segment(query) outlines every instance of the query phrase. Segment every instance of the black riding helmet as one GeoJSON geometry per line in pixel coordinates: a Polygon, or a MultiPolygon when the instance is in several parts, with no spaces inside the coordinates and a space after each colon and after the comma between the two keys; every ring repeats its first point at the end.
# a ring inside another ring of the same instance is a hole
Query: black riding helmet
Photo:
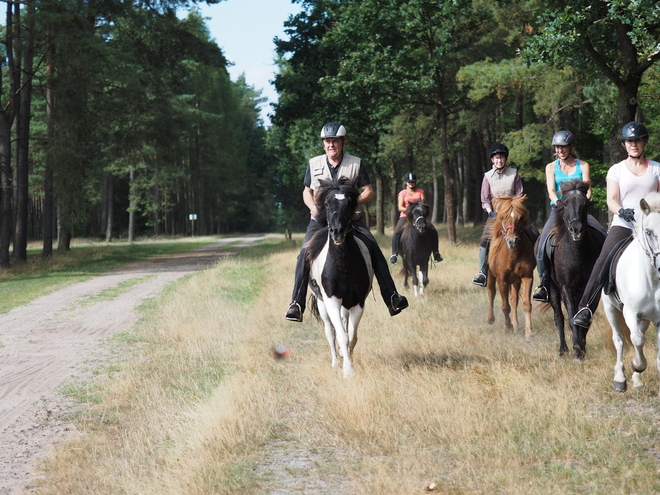
{"type": "Polygon", "coordinates": [[[491,157],[495,154],[502,153],[506,155],[508,158],[509,152],[508,148],[504,144],[497,142],[491,145],[489,149],[489,156],[491,157]]]}
{"type": "Polygon", "coordinates": [[[346,137],[347,133],[345,128],[341,123],[332,122],[325,125],[322,129],[320,135],[321,139],[327,138],[342,137],[346,137]]]}
{"type": "Polygon", "coordinates": [[[621,140],[635,139],[648,138],[649,135],[647,129],[643,124],[639,122],[634,121],[628,123],[624,125],[621,131],[621,140]]]}
{"type": "Polygon", "coordinates": [[[575,144],[576,140],[575,135],[571,131],[565,130],[561,130],[554,134],[552,141],[552,146],[570,146],[575,144]]]}
{"type": "Polygon", "coordinates": [[[404,182],[417,182],[417,177],[415,173],[411,172],[407,173],[406,173],[404,177],[404,182]]]}

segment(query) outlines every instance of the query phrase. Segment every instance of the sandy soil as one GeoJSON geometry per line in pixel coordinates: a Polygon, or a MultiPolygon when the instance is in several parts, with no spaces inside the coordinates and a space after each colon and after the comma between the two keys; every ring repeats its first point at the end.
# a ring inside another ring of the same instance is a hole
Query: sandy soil
{"type": "Polygon", "coordinates": [[[232,242],[238,248],[262,240],[263,236],[248,236],[237,238],[228,238],[194,251],[150,258],[99,276],[91,280],[66,287],[0,316],[0,494],[21,493],[35,464],[66,436],[73,425],[64,419],[73,406],[58,392],[62,385],[92,378],[92,371],[108,360],[111,344],[109,340],[114,334],[131,330],[140,317],[137,308],[142,302],[159,294],[165,286],[182,277],[207,267],[224,257],[235,253],[222,247],[232,242]],[[130,280],[115,298],[93,297],[130,280]]]}

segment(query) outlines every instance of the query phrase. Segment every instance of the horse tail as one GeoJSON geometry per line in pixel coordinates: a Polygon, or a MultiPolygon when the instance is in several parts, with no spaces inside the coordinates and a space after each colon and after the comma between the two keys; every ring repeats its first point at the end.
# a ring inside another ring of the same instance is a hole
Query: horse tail
{"type": "Polygon", "coordinates": [[[322,321],[322,319],[318,309],[317,300],[316,296],[313,294],[309,297],[308,306],[310,308],[310,312],[317,320],[318,321],[322,321]]]}

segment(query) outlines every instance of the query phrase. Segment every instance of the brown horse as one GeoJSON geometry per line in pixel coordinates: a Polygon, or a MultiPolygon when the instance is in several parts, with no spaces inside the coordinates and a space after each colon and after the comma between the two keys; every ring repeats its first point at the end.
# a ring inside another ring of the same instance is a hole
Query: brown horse
{"type": "Polygon", "coordinates": [[[532,293],[534,270],[536,265],[533,242],[525,232],[529,227],[529,214],[524,204],[527,195],[520,197],[499,197],[492,200],[497,216],[490,226],[491,241],[488,259],[489,269],[487,284],[489,300],[487,320],[490,325],[495,321],[493,309],[496,282],[499,289],[505,321],[505,331],[512,332],[518,327],[517,310],[521,286],[523,290],[523,307],[525,315],[525,338],[529,340],[532,336],[531,314],[532,310],[532,293]]]}

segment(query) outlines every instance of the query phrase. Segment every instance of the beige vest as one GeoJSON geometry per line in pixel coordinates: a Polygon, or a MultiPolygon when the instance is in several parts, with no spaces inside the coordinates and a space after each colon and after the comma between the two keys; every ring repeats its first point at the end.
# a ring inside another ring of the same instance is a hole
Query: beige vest
{"type": "MultiPolygon", "coordinates": [[[[309,160],[311,179],[310,187],[313,191],[317,191],[320,185],[319,181],[323,179],[328,180],[332,180],[332,175],[328,165],[326,155],[320,155],[309,160]]],[[[342,161],[338,166],[337,178],[345,177],[351,180],[357,180],[359,175],[361,160],[355,156],[344,153],[342,161]]]]}
{"type": "Polygon", "coordinates": [[[509,196],[514,196],[515,192],[515,180],[517,173],[516,169],[505,167],[501,173],[497,172],[495,168],[485,174],[490,186],[492,197],[509,196]]]}

